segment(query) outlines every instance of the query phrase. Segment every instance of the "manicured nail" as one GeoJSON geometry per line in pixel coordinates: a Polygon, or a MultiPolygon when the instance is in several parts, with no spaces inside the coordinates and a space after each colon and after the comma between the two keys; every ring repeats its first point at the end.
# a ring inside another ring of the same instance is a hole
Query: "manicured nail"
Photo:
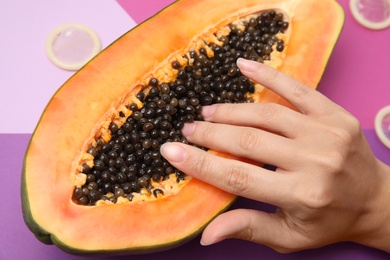
{"type": "Polygon", "coordinates": [[[160,151],[163,157],[172,162],[180,162],[184,160],[186,155],[186,151],[184,147],[181,145],[177,143],[171,142],[173,143],[165,143],[161,146],[160,151]]]}
{"type": "Polygon", "coordinates": [[[203,106],[202,109],[202,115],[205,120],[206,120],[211,117],[214,113],[216,109],[216,105],[212,105],[208,106],[203,106]]]}
{"type": "Polygon", "coordinates": [[[189,137],[194,131],[196,127],[196,124],[194,123],[186,123],[182,129],[182,133],[185,137],[189,137]]]}
{"type": "Polygon", "coordinates": [[[258,70],[260,65],[260,63],[254,61],[248,60],[241,58],[240,57],[237,61],[237,66],[241,69],[239,70],[244,70],[250,72],[254,72],[258,70]]]}

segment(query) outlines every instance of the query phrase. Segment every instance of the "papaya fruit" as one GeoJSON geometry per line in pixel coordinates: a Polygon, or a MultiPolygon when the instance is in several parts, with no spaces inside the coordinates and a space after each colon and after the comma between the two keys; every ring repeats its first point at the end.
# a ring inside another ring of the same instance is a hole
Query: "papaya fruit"
{"type": "MultiPolygon", "coordinates": [[[[344,23],[344,11],[335,0],[179,0],[125,34],[101,52],[63,84],[48,103],[31,137],[24,159],[21,188],[24,222],[41,242],[56,245],[65,251],[76,254],[91,254],[148,253],[177,246],[194,237],[217,215],[228,208],[236,196],[188,176],[174,168],[162,158],[159,149],[162,143],[172,141],[187,142],[179,130],[187,121],[202,120],[201,106],[224,102],[276,102],[290,106],[282,98],[242,75],[235,64],[238,56],[263,62],[314,88],[318,84],[344,23]]],[[[235,159],[228,155],[208,150],[213,153],[235,159]]]]}

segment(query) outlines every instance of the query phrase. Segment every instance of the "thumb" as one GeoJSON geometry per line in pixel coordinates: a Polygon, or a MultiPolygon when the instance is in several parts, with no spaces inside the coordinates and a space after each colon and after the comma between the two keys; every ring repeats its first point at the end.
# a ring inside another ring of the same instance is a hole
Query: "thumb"
{"type": "Polygon", "coordinates": [[[279,214],[275,214],[249,209],[236,209],[224,213],[215,218],[204,230],[202,236],[200,243],[205,246],[217,243],[226,239],[234,238],[249,241],[270,247],[279,252],[287,252],[296,251],[290,247],[295,244],[292,240],[291,231],[280,216],[279,214]]]}

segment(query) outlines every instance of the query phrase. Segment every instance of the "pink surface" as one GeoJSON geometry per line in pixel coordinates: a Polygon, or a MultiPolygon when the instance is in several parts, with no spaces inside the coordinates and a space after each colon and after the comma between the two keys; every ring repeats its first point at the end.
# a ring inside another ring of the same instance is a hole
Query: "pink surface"
{"type": "Polygon", "coordinates": [[[109,44],[135,25],[135,23],[127,13],[114,1],[78,0],[57,0],[53,1],[45,0],[0,0],[0,30],[1,34],[0,47],[0,133],[31,133],[48,101],[54,93],[74,72],[60,69],[51,63],[46,56],[45,49],[46,40],[52,30],[61,25],[69,23],[79,23],[89,27],[97,33],[101,41],[103,49],[109,44]]]}
{"type": "Polygon", "coordinates": [[[140,23],[147,19],[155,14],[163,8],[174,2],[174,0],[154,0],[142,1],[142,3],[139,1],[117,0],[117,1],[124,9],[134,20],[135,22],[140,23]]]}
{"type": "MultiPolygon", "coordinates": [[[[379,109],[390,104],[390,51],[388,46],[390,45],[390,28],[379,31],[372,31],[364,28],[358,24],[352,17],[348,6],[349,0],[337,0],[344,7],[346,15],[344,29],[335,48],[318,89],[328,97],[348,110],[360,120],[363,128],[373,128],[375,116],[379,109]]],[[[155,0],[147,1],[144,5],[134,4],[134,1],[116,0],[124,9],[137,23],[141,22],[157,12],[161,8],[173,2],[173,0],[155,0]]]]}

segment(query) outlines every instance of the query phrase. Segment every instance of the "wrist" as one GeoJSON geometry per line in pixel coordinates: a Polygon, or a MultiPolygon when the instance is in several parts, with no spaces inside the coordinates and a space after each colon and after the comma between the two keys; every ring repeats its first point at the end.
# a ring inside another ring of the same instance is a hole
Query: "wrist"
{"type": "Polygon", "coordinates": [[[375,194],[368,204],[363,213],[364,217],[362,217],[359,224],[359,234],[353,240],[354,242],[382,250],[386,252],[390,253],[390,202],[390,166],[378,161],[378,166],[377,171],[374,171],[378,176],[372,178],[378,177],[378,182],[377,187],[372,187],[377,190],[372,194],[375,194]]]}

